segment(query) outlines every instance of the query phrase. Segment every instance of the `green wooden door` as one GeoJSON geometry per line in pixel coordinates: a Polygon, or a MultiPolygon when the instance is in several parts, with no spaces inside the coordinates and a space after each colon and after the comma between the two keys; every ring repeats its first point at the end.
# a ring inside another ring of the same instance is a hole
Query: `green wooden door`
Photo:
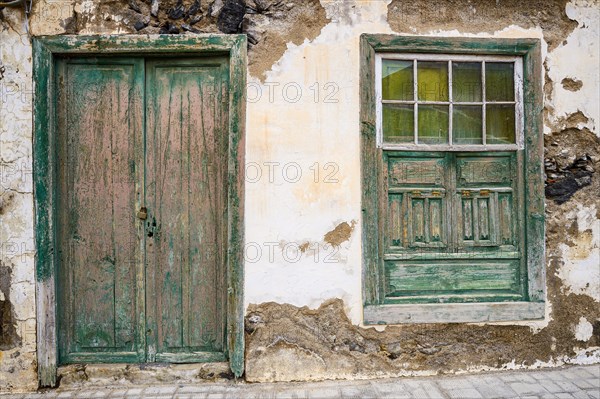
{"type": "Polygon", "coordinates": [[[225,254],[227,209],[226,205],[228,58],[195,58],[154,60],[111,58],[60,59],[57,63],[57,211],[58,263],[57,302],[60,362],[189,362],[226,360],[226,313],[225,254]]]}
{"type": "Polygon", "coordinates": [[[384,151],[384,161],[387,196],[385,226],[384,262],[385,270],[385,303],[427,303],[525,300],[526,277],[518,217],[522,199],[521,161],[517,152],[404,152],[384,151]]]}
{"type": "Polygon", "coordinates": [[[226,204],[227,184],[226,180],[227,122],[228,76],[227,59],[180,59],[148,61],[146,85],[147,108],[146,175],[146,203],[149,211],[148,230],[146,240],[148,332],[148,355],[150,361],[184,362],[206,360],[223,360],[225,329],[225,247],[227,230],[223,224],[227,219],[226,204]]]}

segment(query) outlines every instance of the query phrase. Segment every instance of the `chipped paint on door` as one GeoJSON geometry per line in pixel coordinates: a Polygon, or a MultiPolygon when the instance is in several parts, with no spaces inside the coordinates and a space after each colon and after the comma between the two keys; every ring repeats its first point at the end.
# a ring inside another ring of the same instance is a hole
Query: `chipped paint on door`
{"type": "Polygon", "coordinates": [[[188,59],[147,61],[146,95],[147,99],[146,204],[151,214],[147,224],[151,225],[146,238],[148,325],[150,345],[156,345],[156,361],[184,362],[205,359],[223,360],[225,325],[225,256],[226,230],[222,224],[226,219],[226,191],[227,109],[223,105],[228,98],[227,88],[228,76],[227,58],[188,59]]]}
{"type": "Polygon", "coordinates": [[[138,172],[136,153],[142,141],[142,108],[143,60],[107,59],[81,59],[77,60],[61,60],[58,64],[58,124],[60,133],[58,147],[58,201],[60,208],[58,219],[59,252],[58,256],[59,286],[58,291],[60,335],[60,357],[63,362],[81,361],[140,360],[138,350],[142,343],[138,334],[139,324],[138,314],[143,314],[143,306],[136,297],[136,280],[142,279],[136,223],[132,213],[138,200],[135,183],[138,172]]]}

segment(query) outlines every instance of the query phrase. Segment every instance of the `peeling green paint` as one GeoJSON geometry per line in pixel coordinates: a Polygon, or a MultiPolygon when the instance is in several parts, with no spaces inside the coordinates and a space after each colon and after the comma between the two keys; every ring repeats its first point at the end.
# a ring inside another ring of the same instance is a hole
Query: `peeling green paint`
{"type": "MultiPolygon", "coordinates": [[[[246,50],[247,46],[246,37],[241,35],[194,35],[178,36],[162,35],[140,36],[64,36],[38,37],[33,39],[35,92],[34,103],[34,191],[36,230],[36,274],[38,297],[38,369],[41,386],[54,386],[56,382],[57,353],[56,348],[55,277],[55,233],[54,220],[55,160],[54,137],[56,129],[55,115],[56,111],[54,69],[55,60],[62,55],[127,54],[131,55],[162,54],[192,55],[217,54],[229,55],[230,65],[229,73],[230,87],[229,105],[227,193],[227,309],[227,354],[232,370],[237,377],[242,376],[244,367],[243,314],[243,193],[244,185],[241,170],[244,161],[245,93],[247,66],[246,50]]],[[[112,358],[107,356],[106,361],[121,361],[118,355],[112,358]]],[[[213,357],[205,360],[216,361],[224,359],[213,357]]],[[[139,317],[146,317],[143,311],[139,317]]]]}
{"type": "MultiPolygon", "coordinates": [[[[390,245],[386,243],[386,221],[390,217],[384,214],[393,204],[393,198],[388,202],[388,184],[393,181],[386,156],[376,144],[375,81],[375,54],[388,52],[401,53],[426,53],[523,56],[524,115],[524,149],[517,151],[515,174],[510,180],[518,186],[511,189],[525,193],[516,208],[516,225],[521,236],[514,240],[520,247],[521,266],[514,268],[512,277],[506,274],[507,279],[514,282],[503,297],[493,296],[486,300],[511,300],[510,294],[519,294],[513,299],[522,301],[498,311],[498,317],[505,319],[540,318],[544,316],[543,307],[529,302],[543,303],[545,282],[544,267],[544,226],[543,211],[544,207],[542,169],[543,156],[541,122],[541,66],[540,41],[535,39],[492,39],[425,37],[362,34],[360,43],[361,55],[360,81],[361,93],[361,143],[363,238],[363,295],[366,307],[365,311],[371,315],[365,319],[384,321],[385,316],[397,320],[402,311],[401,305],[382,305],[389,303],[388,294],[397,290],[390,286],[390,280],[398,282],[398,275],[408,271],[402,265],[410,255],[401,250],[397,262],[390,253],[390,245]],[[515,311],[521,303],[524,312],[515,311]],[[397,275],[391,279],[390,273],[397,275]]],[[[490,306],[481,313],[473,314],[474,320],[493,320],[497,307],[490,306]]],[[[424,289],[421,282],[415,279],[413,287],[404,287],[406,292],[424,289]]],[[[421,252],[436,251],[432,249],[417,243],[421,252]]],[[[447,236],[457,234],[454,226],[447,236]]],[[[424,182],[413,182],[419,187],[423,187],[424,182]]],[[[396,187],[394,193],[401,194],[401,188],[396,187]]],[[[428,187],[422,191],[432,191],[435,187],[428,187]]],[[[427,308],[424,304],[421,310],[425,315],[427,308]]],[[[396,244],[400,244],[401,238],[396,236],[396,244]]],[[[449,312],[456,308],[447,307],[449,312]]],[[[424,241],[420,236],[416,240],[424,241]]],[[[442,243],[432,243],[438,246],[442,243]]]]}

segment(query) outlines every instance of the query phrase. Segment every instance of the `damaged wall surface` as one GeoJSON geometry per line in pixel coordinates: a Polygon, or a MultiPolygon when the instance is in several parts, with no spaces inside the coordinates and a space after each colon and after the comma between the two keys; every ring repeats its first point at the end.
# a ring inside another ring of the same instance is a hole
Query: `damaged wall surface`
{"type": "Polygon", "coordinates": [[[32,97],[31,48],[29,40],[23,29],[21,11],[5,10],[0,11],[0,390],[29,390],[37,388],[34,264],[32,170],[32,97]]]}
{"type": "MultiPolygon", "coordinates": [[[[441,2],[390,0],[245,0],[112,0],[100,2],[88,0],[35,0],[29,19],[30,35],[247,33],[249,44],[246,135],[246,243],[245,248],[246,378],[251,381],[295,380],[457,372],[600,361],[600,134],[598,127],[600,112],[598,69],[600,62],[600,13],[597,1],[484,1],[446,0],[441,2]],[[359,38],[362,33],[507,38],[540,38],[543,46],[544,131],[545,135],[547,317],[542,321],[487,324],[411,325],[365,328],[362,324],[359,86],[359,38]]],[[[32,51],[22,8],[6,8],[0,11],[0,338],[0,391],[36,389],[34,230],[32,182],[32,51]]]]}

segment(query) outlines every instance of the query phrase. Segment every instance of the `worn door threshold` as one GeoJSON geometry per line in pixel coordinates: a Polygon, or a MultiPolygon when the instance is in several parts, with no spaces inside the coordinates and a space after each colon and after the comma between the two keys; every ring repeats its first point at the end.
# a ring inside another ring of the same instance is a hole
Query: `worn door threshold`
{"type": "Polygon", "coordinates": [[[133,386],[153,384],[171,384],[175,383],[194,384],[205,382],[227,381],[233,379],[234,377],[227,362],[218,362],[214,363],[173,364],[163,363],[125,364],[75,364],[58,367],[58,376],[61,388],[97,387],[114,387],[133,386]]]}

